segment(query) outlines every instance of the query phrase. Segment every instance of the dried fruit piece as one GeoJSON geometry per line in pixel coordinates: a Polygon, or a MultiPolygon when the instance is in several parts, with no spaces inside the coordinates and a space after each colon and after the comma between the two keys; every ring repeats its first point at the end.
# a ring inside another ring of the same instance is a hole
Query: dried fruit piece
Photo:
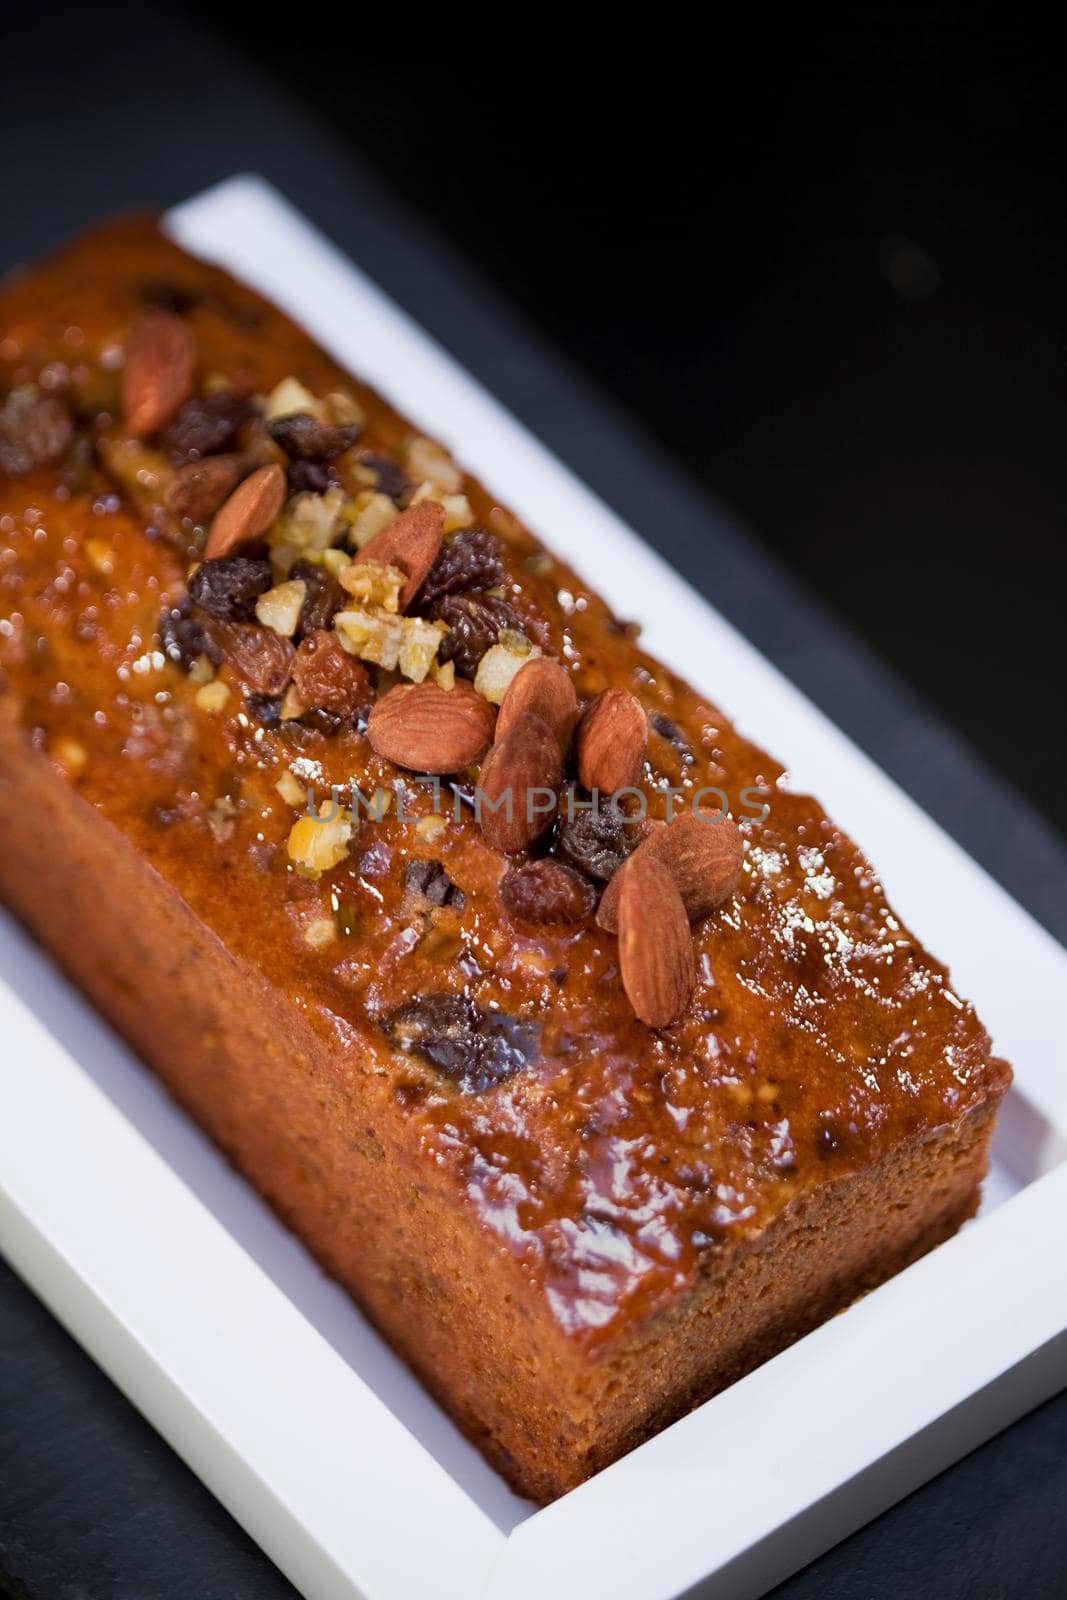
{"type": "Polygon", "coordinates": [[[664,1028],[678,1021],[688,1005],[695,985],[695,962],[689,921],[678,889],[667,867],[654,857],[635,854],[619,874],[619,963],[624,989],[637,1017],[651,1027],[664,1028]]]}
{"type": "Polygon", "coordinates": [[[611,805],[599,805],[594,809],[585,809],[589,802],[578,803],[572,794],[569,805],[561,805],[555,848],[556,853],[572,866],[598,881],[606,882],[613,878],[630,853],[626,821],[620,811],[611,805]]]}
{"type": "Polygon", "coordinates": [[[463,677],[473,679],[483,656],[498,640],[501,631],[508,630],[522,635],[526,626],[524,618],[505,600],[489,595],[445,596],[434,609],[436,615],[450,630],[442,646],[441,659],[454,661],[457,672],[463,677]]]}
{"type": "Polygon", "coordinates": [[[336,578],[324,568],[309,561],[301,560],[293,564],[289,572],[290,578],[304,581],[306,593],[298,631],[305,636],[320,630],[329,628],[335,615],[346,603],[344,592],[336,578]]]}
{"type": "Polygon", "coordinates": [[[26,474],[38,467],[58,460],[70,444],[73,434],[73,423],[67,408],[57,396],[41,395],[34,385],[25,385],[12,390],[0,410],[0,473],[13,477],[26,474]]]}
{"type": "Polygon", "coordinates": [[[205,526],[249,471],[252,463],[242,454],[223,454],[200,461],[192,461],[178,471],[165,496],[166,507],[175,515],[200,526],[205,526]]]}
{"type": "Polygon", "coordinates": [[[207,558],[222,557],[266,533],[282,509],[286,493],[286,479],[283,470],[275,463],[259,468],[241,482],[224,503],[213,520],[205,551],[207,558]]]}
{"type": "Polygon", "coordinates": [[[566,753],[578,718],[578,702],[572,677],[558,662],[540,656],[528,660],[517,672],[505,694],[498,715],[496,737],[500,738],[524,711],[533,711],[556,733],[562,752],[566,753]]]}
{"type": "Polygon", "coordinates": [[[418,596],[417,605],[420,610],[428,611],[447,596],[474,592],[494,588],[503,583],[505,577],[501,542],[498,536],[482,528],[469,528],[458,532],[444,544],[418,596]]]}
{"type": "Polygon", "coordinates": [[[193,396],[182,404],[173,419],[161,433],[159,445],[176,464],[192,462],[231,448],[236,442],[240,429],[253,413],[247,393],[234,389],[222,389],[203,396],[193,396]]]}
{"type": "Polygon", "coordinates": [[[189,580],[189,595],[194,604],[209,615],[223,621],[246,621],[252,618],[258,598],[272,586],[272,573],[268,560],[232,556],[205,560],[195,570],[189,580]]]}
{"type": "Polygon", "coordinates": [[[267,425],[270,436],[292,460],[320,464],[332,461],[354,445],[361,432],[359,424],[334,425],[307,413],[295,413],[272,419],[267,425]]]}
{"type": "Polygon", "coordinates": [[[348,856],[354,826],[350,814],[333,806],[327,800],[320,809],[319,817],[303,816],[292,825],[287,842],[287,852],[291,860],[308,876],[317,877],[336,866],[348,856]]]}
{"type": "Polygon", "coordinates": [[[595,698],[581,719],[576,733],[576,755],[579,780],[587,790],[608,794],[636,786],[642,775],[648,736],[648,725],[644,709],[634,695],[622,688],[609,688],[595,698]]]}
{"type": "MultiPolygon", "coordinates": [[[[722,904],[734,892],[740,877],[742,861],[742,842],[740,833],[734,821],[717,813],[696,814],[690,811],[680,815],[667,825],[656,827],[636,849],[632,858],[651,857],[666,865],[680,893],[690,922],[699,921],[722,904]]],[[[621,875],[605,890],[597,915],[597,922],[609,932],[617,931],[621,875]]]]}
{"type": "Polygon", "coordinates": [[[337,717],[351,717],[372,702],[373,694],[369,673],[362,663],[345,651],[336,634],[326,630],[317,630],[304,638],[297,650],[292,669],[293,684],[305,706],[326,711],[337,717]]]}
{"type": "Polygon", "coordinates": [[[411,483],[399,465],[387,457],[363,448],[357,455],[357,473],[362,479],[398,504],[410,489],[411,483]]]}
{"type": "Polygon", "coordinates": [[[442,544],[444,525],[444,514],[440,506],[430,502],[425,502],[400,514],[365,544],[354,559],[357,564],[370,561],[398,568],[405,573],[405,582],[399,597],[400,611],[406,611],[432,568],[442,544]]]}
{"type": "Polygon", "coordinates": [[[464,1093],[480,1093],[490,1090],[522,1070],[539,1053],[539,1031],[535,1023],[525,1022],[498,1011],[483,1010],[467,996],[443,993],[421,996],[405,1004],[382,1021],[382,1029],[388,1039],[400,1050],[419,1055],[464,1093]]]}
{"type": "Polygon", "coordinates": [[[406,865],[404,875],[404,886],[409,904],[422,905],[434,908],[448,907],[460,914],[465,907],[466,899],[464,892],[454,884],[442,864],[435,860],[411,860],[406,865]]]}
{"type": "Polygon", "coordinates": [[[450,692],[431,682],[395,686],[376,703],[368,721],[367,736],[375,752],[407,770],[438,774],[452,774],[480,761],[492,743],[495,714],[491,706],[466,685],[457,684],[450,692]]]}
{"type": "Polygon", "coordinates": [[[167,423],[192,393],[197,359],[196,343],[191,329],[181,318],[167,311],[156,311],[148,314],[137,323],[128,340],[121,386],[123,411],[129,430],[140,437],[155,433],[167,423]]]}
{"type": "Polygon", "coordinates": [[[309,492],[320,494],[327,492],[337,481],[336,476],[329,467],[320,463],[298,460],[290,463],[286,468],[288,492],[291,496],[309,492]]]}
{"type": "Polygon", "coordinates": [[[544,721],[529,710],[518,717],[502,739],[498,740],[483,763],[475,796],[475,812],[488,845],[510,855],[526,849],[550,826],[556,810],[556,793],[562,778],[562,758],[557,737],[544,721]]]}
{"type": "Polygon", "coordinates": [[[275,696],[282,693],[290,679],[295,651],[290,640],[264,627],[253,624],[234,622],[218,622],[212,625],[212,634],[225,662],[247,688],[260,694],[275,696]]]}
{"type": "Polygon", "coordinates": [[[511,868],[502,881],[500,891],[505,907],[511,915],[529,923],[543,925],[570,925],[585,922],[591,917],[596,907],[597,891],[589,879],[559,861],[546,858],[511,868]]]}
{"type": "Polygon", "coordinates": [[[189,605],[187,600],[181,605],[165,609],[159,621],[159,631],[161,647],[168,660],[188,671],[204,656],[214,665],[218,665],[222,654],[200,620],[190,614],[189,605]]]}

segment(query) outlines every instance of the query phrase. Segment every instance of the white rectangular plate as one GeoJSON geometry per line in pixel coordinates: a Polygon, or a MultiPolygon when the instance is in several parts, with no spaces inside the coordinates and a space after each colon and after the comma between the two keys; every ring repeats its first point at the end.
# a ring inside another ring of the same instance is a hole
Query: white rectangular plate
{"type": "Polygon", "coordinates": [[[1,919],[0,1246],[46,1302],[311,1600],[569,1596],[612,1593],[622,1600],[669,1600],[704,1579],[712,1596],[755,1596],[1067,1380],[1067,1275],[1054,1272],[1067,1213],[1067,1095],[1062,1022],[1067,953],[636,536],[261,180],[239,177],[176,209],[167,226],[191,251],[220,261],[289,310],[328,348],[438,436],[556,549],[591,575],[618,611],[643,618],[648,646],[694,682],[720,696],[741,726],[790,764],[794,784],[814,790],[872,854],[908,922],[951,966],[1016,1069],[981,1216],[956,1238],[750,1376],[551,1507],[538,1511],[512,1495],[311,1259],[15,927],[1,919]]]}

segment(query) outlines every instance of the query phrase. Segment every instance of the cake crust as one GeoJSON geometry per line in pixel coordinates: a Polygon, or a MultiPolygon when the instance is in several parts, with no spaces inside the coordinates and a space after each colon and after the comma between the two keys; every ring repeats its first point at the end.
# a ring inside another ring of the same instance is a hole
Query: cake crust
{"type": "Polygon", "coordinates": [[[472,820],[460,779],[434,792],[376,752],[357,718],[341,727],[260,720],[257,695],[224,658],[216,697],[167,657],[159,617],[186,599],[191,554],[136,475],[117,493],[119,355],[135,324],[163,301],[194,333],[202,370],[253,396],[295,377],[311,395],[350,394],[361,416],[358,450],[398,476],[419,455],[408,424],[250,290],[179,250],[147,219],[104,228],[5,290],[0,301],[0,396],[30,389],[67,407],[74,429],[61,461],[1,475],[0,816],[9,846],[0,865],[2,895],[370,1314],[513,1484],[538,1499],[552,1499],[950,1234],[975,1206],[996,1105],[1010,1078],[970,1005],[892,912],[873,867],[811,797],[791,793],[780,766],[735,730],[721,711],[648,656],[590,587],[467,475],[457,475],[474,524],[497,540],[504,572],[492,595],[571,676],[581,702],[623,688],[643,706],[650,730],[640,781],[651,825],[699,792],[722,791],[740,828],[744,861],[737,891],[694,928],[696,986],[684,1016],[655,1030],[638,1020],[620,981],[618,939],[593,920],[535,927],[509,912],[508,861],[472,820]],[[396,800],[385,818],[357,817],[348,854],[314,878],[297,873],[285,845],[302,807],[278,791],[288,775],[319,798],[389,790],[396,800]],[[462,1038],[477,1067],[457,1075],[440,1067],[462,1003],[475,1007],[462,1038]]]}

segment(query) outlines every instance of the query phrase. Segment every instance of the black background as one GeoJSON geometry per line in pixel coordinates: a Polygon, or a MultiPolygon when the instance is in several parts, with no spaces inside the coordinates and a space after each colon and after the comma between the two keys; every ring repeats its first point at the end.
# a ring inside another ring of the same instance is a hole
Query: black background
{"type": "MultiPolygon", "coordinates": [[[[110,210],[168,204],[237,169],[262,170],[361,261],[680,566],[1048,924],[1067,933],[1061,635],[1065,596],[1064,355],[1067,246],[1059,60],[1050,43],[970,27],[967,38],[907,14],[821,35],[684,36],[693,18],[600,19],[611,35],[585,51],[557,22],[531,42],[525,21],[498,18],[497,54],[475,60],[458,35],[459,19],[394,17],[379,32],[315,12],[226,16],[152,6],[5,14],[0,266],[34,256],[110,210]],[[705,486],[748,532],[748,541],[689,494],[687,478],[705,486]]],[[[18,1596],[265,1596],[289,1592],[224,1515],[17,1282],[0,1272],[0,1572],[18,1596]]],[[[1067,1399],[1060,1397],[784,1586],[781,1596],[1053,1597],[1067,1590],[1067,1399]]]]}
{"type": "Polygon", "coordinates": [[[1061,60],[1034,35],[1012,36],[972,15],[967,30],[880,8],[875,19],[788,39],[664,37],[646,24],[624,69],[565,48],[523,72],[501,62],[483,74],[447,53],[374,53],[365,70],[325,42],[231,30],[330,123],[530,314],[547,338],[586,371],[963,732],[1066,831],[1063,620],[1067,598],[1067,150],[1061,60]]]}

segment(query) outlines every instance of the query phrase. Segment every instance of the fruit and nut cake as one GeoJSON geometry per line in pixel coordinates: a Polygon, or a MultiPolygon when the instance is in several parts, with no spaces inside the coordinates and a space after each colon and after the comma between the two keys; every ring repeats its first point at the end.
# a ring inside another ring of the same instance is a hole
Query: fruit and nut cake
{"type": "Polygon", "coordinates": [[[106,227],[4,288],[0,305],[0,884],[5,899],[342,1282],[513,1485],[542,1501],[564,1491],[769,1356],[955,1230],[975,1207],[996,1106],[1010,1079],[971,1007],[893,913],[875,871],[854,843],[706,698],[640,650],[637,627],[611,613],[570,527],[544,529],[561,560],[460,467],[445,445],[409,424],[261,298],[137,219],[106,227]]]}

